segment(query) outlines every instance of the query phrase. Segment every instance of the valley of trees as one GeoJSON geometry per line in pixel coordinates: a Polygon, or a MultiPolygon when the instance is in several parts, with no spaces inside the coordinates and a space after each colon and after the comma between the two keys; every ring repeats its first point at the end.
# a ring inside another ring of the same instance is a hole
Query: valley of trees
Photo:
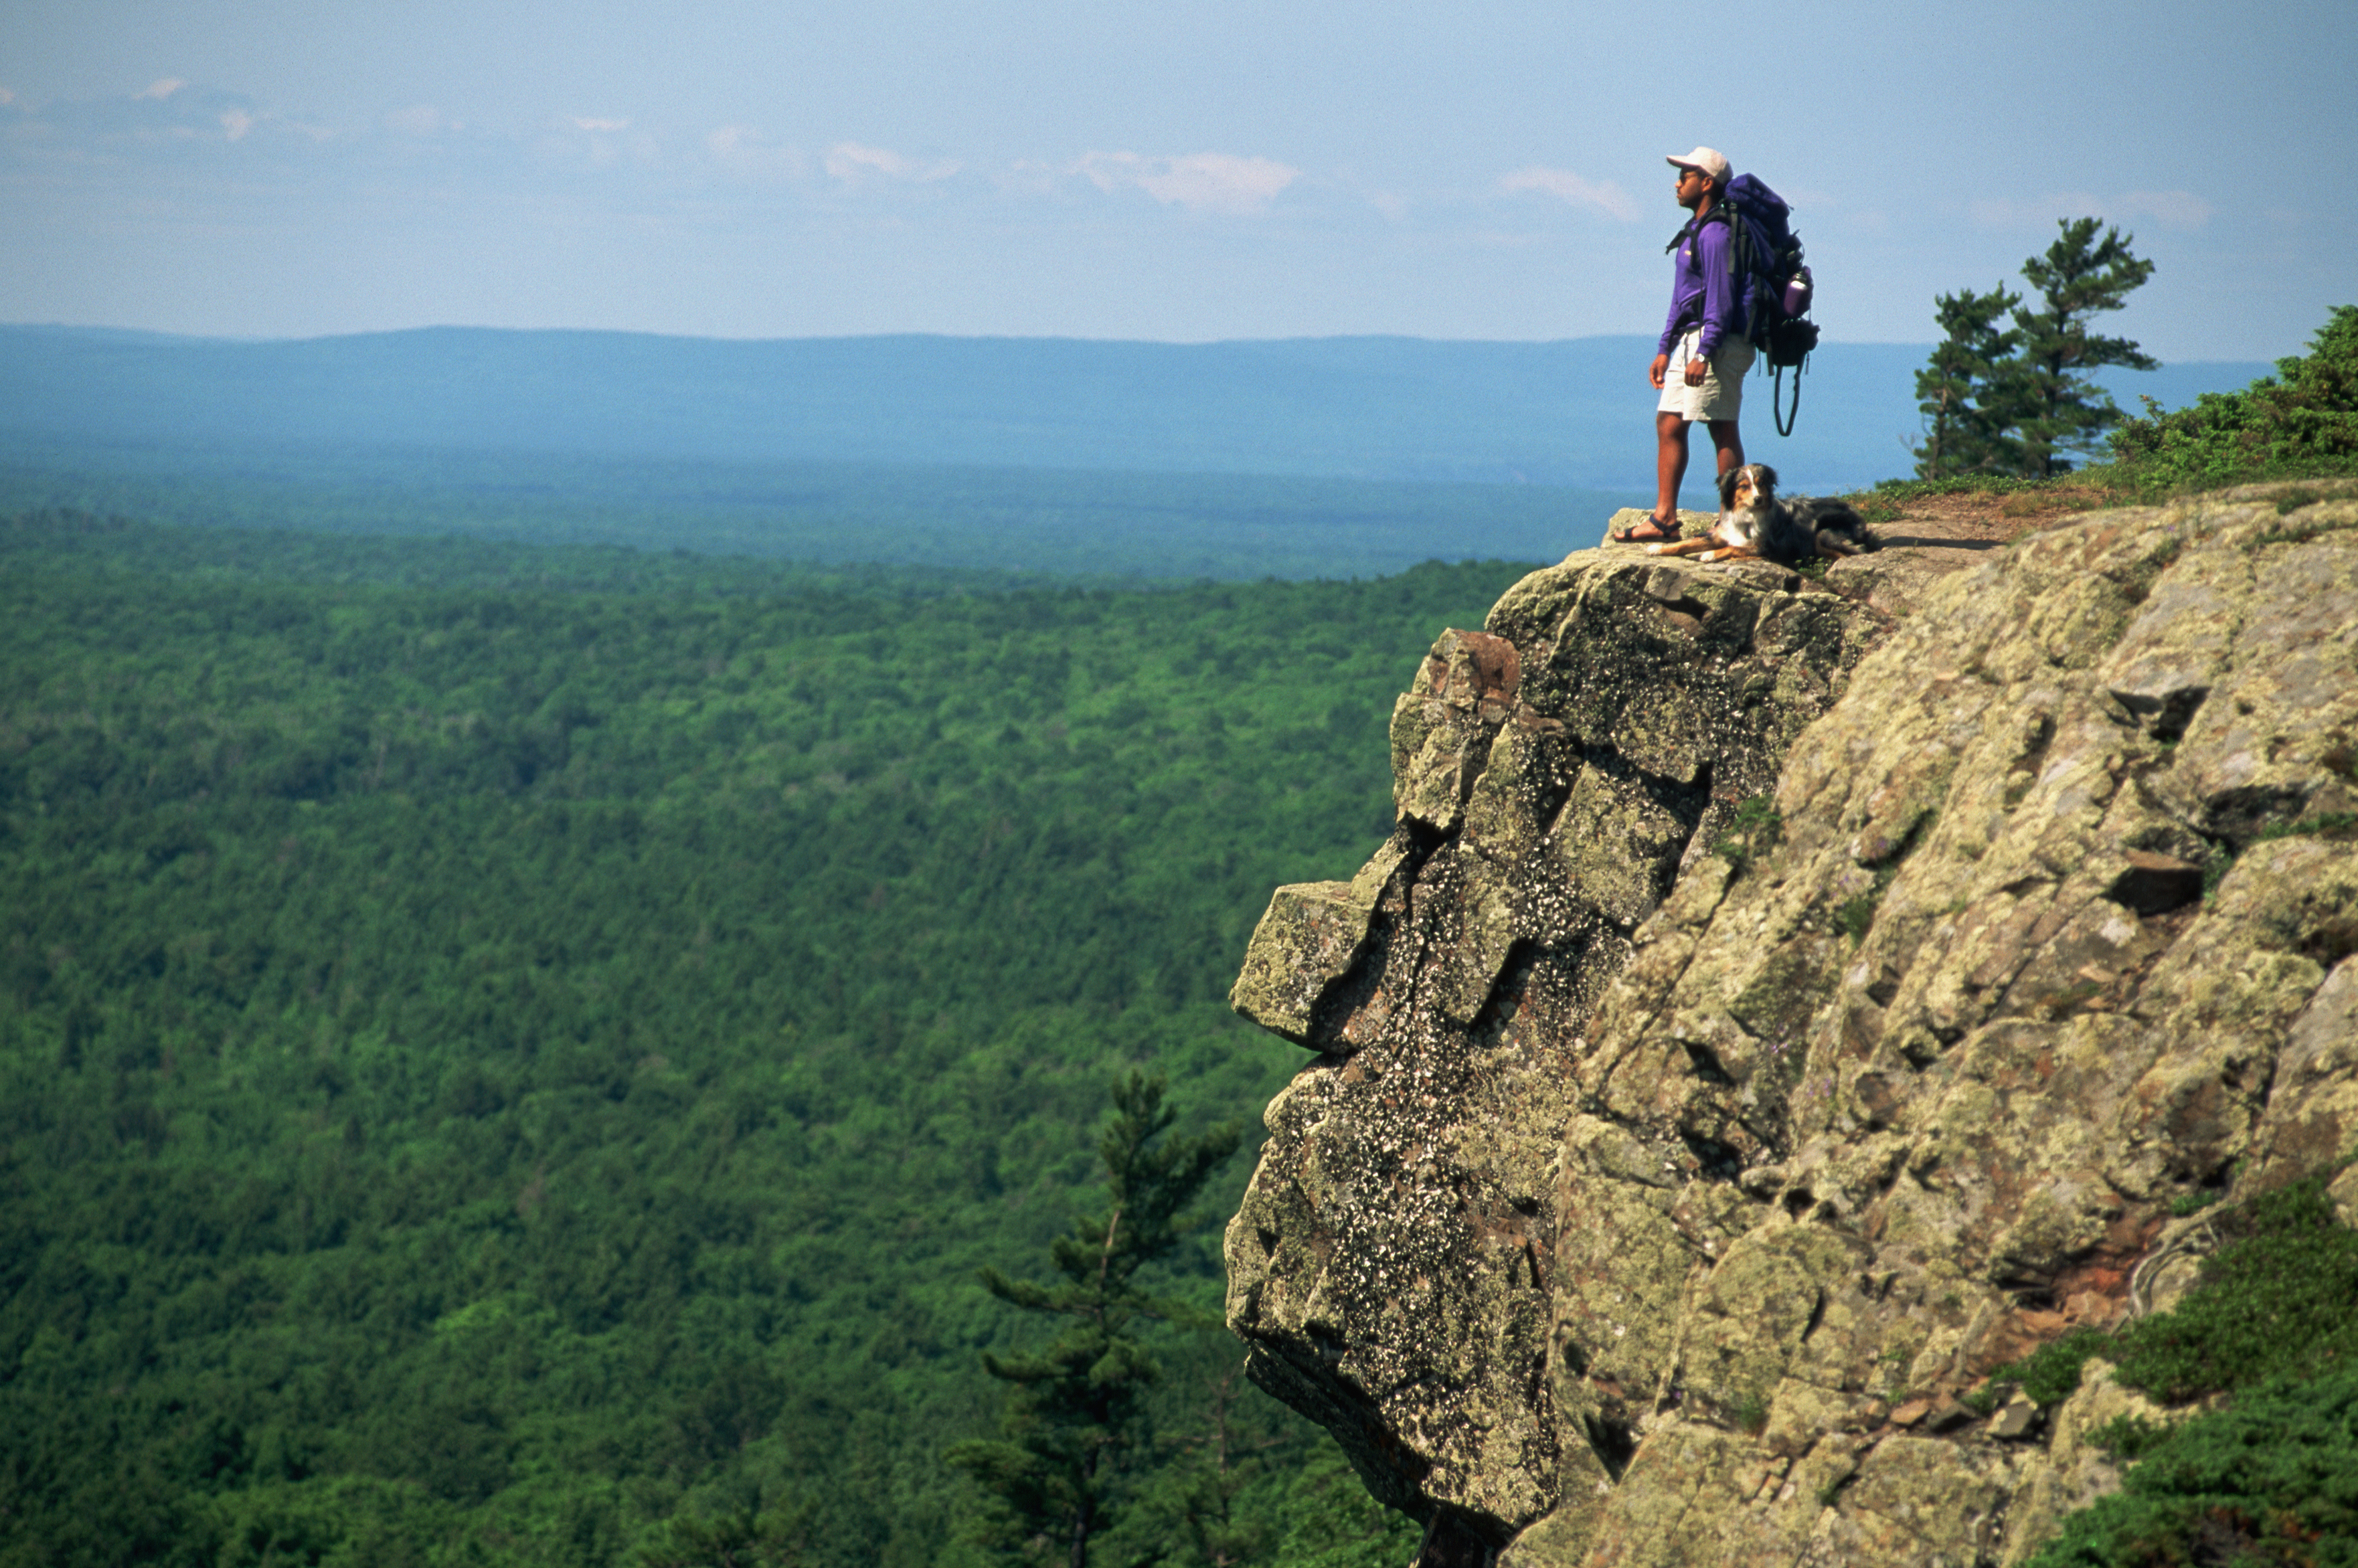
{"type": "MultiPolygon", "coordinates": [[[[1390,826],[1385,716],[1439,627],[1474,623],[1522,566],[1428,566],[1389,579],[1116,590],[564,547],[208,531],[43,513],[0,520],[0,1564],[969,1563],[1067,1559],[1009,1523],[987,1445],[1028,1443],[995,1378],[1063,1353],[1020,1281],[1050,1277],[1052,1243],[1109,1200],[1096,1139],[1132,1068],[1163,1076],[1172,1148],[1255,1113],[1301,1056],[1228,1013],[1224,989],[1273,884],[1349,873],[1390,826]]],[[[1093,1563],[1376,1564],[1412,1551],[1413,1527],[1373,1506],[1327,1440],[1244,1383],[1234,1341],[1194,1327],[1219,1306],[1217,1227],[1248,1174],[1250,1148],[1204,1164],[1202,1201],[1133,1261],[1119,1333],[1160,1368],[1124,1413],[1119,1525],[1093,1563]]]]}

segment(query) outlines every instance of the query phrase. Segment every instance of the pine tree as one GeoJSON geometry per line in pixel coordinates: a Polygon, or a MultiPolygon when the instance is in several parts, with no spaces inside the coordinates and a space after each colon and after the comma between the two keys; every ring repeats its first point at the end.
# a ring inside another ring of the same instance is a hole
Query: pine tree
{"type": "Polygon", "coordinates": [[[2014,308],[2013,319],[2019,340],[2019,354],[2004,367],[1999,385],[2020,443],[2020,472],[2030,478],[2071,471],[2066,451],[2093,452],[2107,431],[2127,417],[2087,375],[2100,367],[2118,364],[2148,371],[2159,365],[2129,340],[2099,336],[2087,330],[2091,317],[2122,308],[2127,295],[2149,278],[2155,265],[2131,254],[2132,239],[2107,226],[2098,237],[2099,219],[2060,220],[2061,238],[2042,255],[2027,259],[2021,271],[2042,302],[2040,309],[2014,308]]]}
{"type": "Polygon", "coordinates": [[[1103,1211],[1079,1216],[1050,1252],[1062,1281],[1041,1287],[986,1268],[981,1280],[994,1296],[1025,1311],[1069,1320],[1054,1340],[1036,1355],[983,1357],[989,1374],[1010,1385],[1001,1440],[959,1442],[946,1451],[946,1463],[971,1475],[990,1498],[985,1541],[1010,1561],[1087,1568],[1092,1541],[1114,1526],[1135,1481],[1157,1462],[1147,1423],[1146,1397],[1161,1370],[1139,1330],[1155,1320],[1190,1327],[1211,1327],[1215,1320],[1184,1303],[1150,1295],[1134,1282],[1141,1270],[1169,1256],[1200,1219],[1185,1212],[1217,1168],[1237,1150],[1242,1131],[1228,1124],[1193,1139],[1162,1139],[1175,1116],[1163,1103],[1164,1083],[1134,1071],[1112,1090],[1116,1111],[1098,1138],[1110,1203],[1103,1211]]]}
{"type": "Polygon", "coordinates": [[[1936,297],[1936,319],[1945,336],[1916,379],[1916,391],[1925,419],[1926,442],[1916,449],[1919,478],[1932,479],[2011,468],[2019,463],[2019,443],[2006,432],[2007,420],[1999,384],[2001,369],[2020,343],[2020,332],[1998,328],[1997,319],[2021,305],[2022,297],[2001,286],[1985,295],[1967,290],[1936,297]]]}

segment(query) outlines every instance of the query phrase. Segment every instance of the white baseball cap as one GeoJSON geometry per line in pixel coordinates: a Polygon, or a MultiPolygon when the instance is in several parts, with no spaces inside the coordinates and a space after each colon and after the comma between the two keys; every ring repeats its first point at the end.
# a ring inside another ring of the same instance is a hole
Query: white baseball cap
{"type": "Polygon", "coordinates": [[[1732,171],[1728,159],[1715,149],[1699,146],[1690,154],[1683,156],[1669,155],[1665,160],[1675,167],[1693,168],[1701,172],[1715,185],[1724,185],[1730,179],[1732,171]]]}

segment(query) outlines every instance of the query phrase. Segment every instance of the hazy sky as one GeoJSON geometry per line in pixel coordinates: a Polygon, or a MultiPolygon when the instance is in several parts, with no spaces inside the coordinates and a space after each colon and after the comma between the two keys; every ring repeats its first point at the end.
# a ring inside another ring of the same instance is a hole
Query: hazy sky
{"type": "Polygon", "coordinates": [[[2358,4],[1609,5],[903,0],[645,6],[584,0],[7,0],[0,32],[0,319],[279,337],[444,323],[621,329],[739,337],[921,331],[1192,340],[1360,333],[1530,340],[1657,330],[1668,288],[1662,244],[1678,222],[1663,154],[1712,144],[1791,199],[1820,282],[1819,319],[1834,340],[1927,341],[1934,293],[2007,280],[2066,214],[2098,213],[2130,230],[2158,275],[2109,325],[2166,359],[2266,359],[2296,351],[2334,303],[2358,302],[2358,207],[2346,193],[2358,150],[2358,4]]]}

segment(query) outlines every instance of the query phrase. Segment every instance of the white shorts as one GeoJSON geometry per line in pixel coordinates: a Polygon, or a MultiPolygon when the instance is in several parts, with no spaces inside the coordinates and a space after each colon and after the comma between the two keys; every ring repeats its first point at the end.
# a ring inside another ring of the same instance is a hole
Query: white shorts
{"type": "Polygon", "coordinates": [[[1689,386],[1684,380],[1684,369],[1693,356],[1700,336],[1700,328],[1688,330],[1673,345],[1657,412],[1675,414],[1688,422],[1733,421],[1740,416],[1743,379],[1754,363],[1756,351],[1748,341],[1741,337],[1724,338],[1709,362],[1701,384],[1689,386]]]}

